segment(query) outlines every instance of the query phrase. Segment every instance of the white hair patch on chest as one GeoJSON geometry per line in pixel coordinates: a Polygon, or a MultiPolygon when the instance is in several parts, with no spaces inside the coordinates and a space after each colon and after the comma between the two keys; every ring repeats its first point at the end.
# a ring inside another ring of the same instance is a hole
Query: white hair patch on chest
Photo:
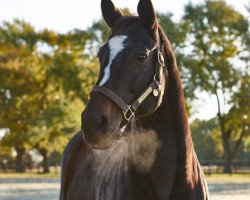
{"type": "Polygon", "coordinates": [[[104,71],[104,75],[102,79],[99,84],[101,86],[105,83],[106,83],[110,76],[110,68],[113,61],[119,52],[121,52],[125,47],[123,43],[127,37],[126,35],[118,35],[111,38],[108,43],[109,51],[110,49],[109,60],[108,64],[105,68],[104,71]]]}

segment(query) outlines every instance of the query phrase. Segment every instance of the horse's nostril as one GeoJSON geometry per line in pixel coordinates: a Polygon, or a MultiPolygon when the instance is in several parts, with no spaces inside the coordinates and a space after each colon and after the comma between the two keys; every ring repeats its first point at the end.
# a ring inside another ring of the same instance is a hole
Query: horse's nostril
{"type": "Polygon", "coordinates": [[[107,131],[108,125],[108,119],[106,115],[105,117],[105,114],[101,112],[97,112],[87,113],[87,112],[83,115],[82,116],[82,128],[83,128],[85,133],[87,134],[98,133],[105,133],[107,131]]]}
{"type": "Polygon", "coordinates": [[[103,115],[99,117],[98,124],[97,123],[98,128],[102,129],[106,129],[108,125],[108,121],[106,117],[106,116],[103,115]]]}

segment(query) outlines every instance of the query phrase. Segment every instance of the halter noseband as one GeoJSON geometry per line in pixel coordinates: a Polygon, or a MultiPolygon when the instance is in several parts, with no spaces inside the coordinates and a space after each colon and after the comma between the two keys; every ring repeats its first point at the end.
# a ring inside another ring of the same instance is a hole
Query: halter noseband
{"type": "MultiPolygon", "coordinates": [[[[160,74],[161,68],[165,65],[164,62],[164,58],[162,53],[160,50],[160,43],[157,47],[157,64],[156,71],[154,75],[153,80],[139,96],[139,97],[134,100],[131,105],[126,104],[118,95],[108,88],[103,86],[96,85],[92,87],[91,93],[95,92],[100,93],[112,100],[122,111],[124,117],[128,124],[134,117],[135,119],[135,113],[136,111],[139,107],[152,92],[155,97],[159,96],[160,83],[161,85],[160,74]]],[[[157,107],[152,111],[154,112],[157,108],[157,107]]]]}

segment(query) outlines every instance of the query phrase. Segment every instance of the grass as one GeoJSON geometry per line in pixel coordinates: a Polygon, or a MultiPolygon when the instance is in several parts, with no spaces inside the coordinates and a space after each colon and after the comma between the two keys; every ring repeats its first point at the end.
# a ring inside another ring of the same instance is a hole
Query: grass
{"type": "Polygon", "coordinates": [[[236,182],[234,183],[241,182],[249,182],[250,184],[250,173],[245,174],[239,173],[235,173],[237,174],[228,175],[230,174],[206,174],[206,179],[209,183],[209,181],[214,182],[236,182]]]}
{"type": "Polygon", "coordinates": [[[17,173],[9,172],[11,173],[2,173],[1,171],[0,175],[0,179],[3,178],[47,178],[60,177],[60,173],[58,172],[42,173],[33,172],[17,173]]]}

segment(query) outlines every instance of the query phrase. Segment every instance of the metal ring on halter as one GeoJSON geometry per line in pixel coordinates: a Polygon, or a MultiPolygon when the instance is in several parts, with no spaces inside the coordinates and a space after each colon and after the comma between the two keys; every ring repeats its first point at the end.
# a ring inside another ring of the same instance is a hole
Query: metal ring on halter
{"type": "Polygon", "coordinates": [[[158,87],[161,83],[161,81],[159,80],[157,80],[157,75],[155,74],[153,78],[154,78],[154,82],[155,80],[158,85],[158,87]]]}
{"type": "Polygon", "coordinates": [[[123,113],[124,117],[129,123],[130,121],[134,116],[135,112],[132,111],[131,106],[130,104],[125,112],[124,110],[123,113]]]}
{"type": "Polygon", "coordinates": [[[164,58],[162,53],[160,52],[162,51],[158,51],[158,55],[157,58],[158,56],[158,61],[161,66],[164,66],[164,58]]]}

